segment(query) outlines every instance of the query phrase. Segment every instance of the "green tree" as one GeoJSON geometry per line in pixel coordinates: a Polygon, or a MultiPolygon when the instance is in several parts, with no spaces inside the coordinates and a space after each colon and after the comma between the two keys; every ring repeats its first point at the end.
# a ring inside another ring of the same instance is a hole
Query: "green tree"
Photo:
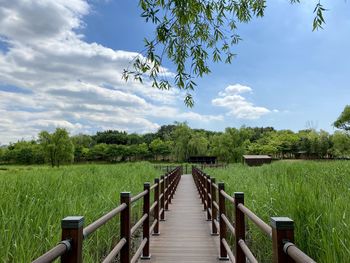
{"type": "Polygon", "coordinates": [[[141,144],[145,141],[143,141],[143,137],[135,133],[131,133],[133,134],[129,134],[127,137],[127,144],[130,145],[137,144],[141,144]]]}
{"type": "Polygon", "coordinates": [[[88,158],[90,160],[98,161],[107,160],[108,154],[108,149],[109,149],[108,145],[104,143],[94,145],[89,151],[88,158]]]}
{"type": "Polygon", "coordinates": [[[208,140],[203,134],[199,133],[194,133],[188,143],[189,153],[190,156],[200,156],[207,155],[208,153],[208,147],[209,143],[208,140]]]}
{"type": "MultiPolygon", "coordinates": [[[[105,150],[104,147],[106,145],[100,145],[98,148],[103,152],[102,154],[100,153],[98,158],[102,159],[104,155],[104,153],[109,162],[116,162],[122,160],[125,155],[126,155],[127,151],[127,146],[123,145],[121,145],[111,144],[110,146],[109,144],[105,150]]],[[[96,152],[95,153],[96,155],[96,152]]],[[[95,157],[96,159],[96,156],[95,157]]]]}
{"type": "Polygon", "coordinates": [[[74,146],[72,142],[66,129],[62,128],[57,128],[51,135],[48,131],[43,131],[39,133],[39,141],[45,154],[45,158],[49,161],[52,167],[56,166],[59,167],[61,163],[68,162],[72,162],[74,159],[74,146]]]}
{"type": "Polygon", "coordinates": [[[115,144],[119,144],[126,145],[128,142],[128,137],[127,133],[123,131],[107,130],[108,131],[99,132],[98,131],[94,137],[93,135],[93,137],[96,142],[96,143],[115,144]]]}
{"type": "Polygon", "coordinates": [[[211,153],[219,158],[219,160],[227,162],[238,162],[242,160],[242,156],[246,151],[250,142],[249,139],[250,134],[245,128],[241,129],[231,128],[226,128],[224,133],[214,136],[211,145],[211,153]]]}
{"type": "Polygon", "coordinates": [[[333,144],[332,151],[333,155],[336,157],[350,157],[350,135],[344,132],[340,131],[337,131],[333,134],[332,139],[333,144]]]}
{"type": "Polygon", "coordinates": [[[75,162],[78,162],[86,160],[87,155],[86,154],[86,150],[94,144],[94,142],[91,136],[83,134],[79,134],[72,137],[71,137],[74,147],[74,158],[75,162]]]}
{"type": "Polygon", "coordinates": [[[138,144],[140,145],[135,144],[128,146],[128,159],[132,161],[135,160],[139,160],[139,159],[144,157],[148,155],[149,152],[148,147],[146,143],[141,143],[143,144],[138,144]]]}
{"type": "Polygon", "coordinates": [[[185,161],[188,159],[189,155],[189,142],[191,138],[192,135],[192,131],[190,127],[185,123],[177,123],[177,125],[172,134],[172,136],[174,143],[173,152],[174,156],[177,161],[185,161]]]}
{"type": "Polygon", "coordinates": [[[149,148],[147,144],[146,143],[142,143],[137,145],[138,146],[137,155],[138,158],[146,158],[144,157],[149,156],[149,148]]]}
{"type": "MultiPolygon", "coordinates": [[[[205,1],[197,0],[139,0],[139,5],[142,10],[142,17],[155,25],[155,36],[150,39],[145,39],[145,51],[144,56],[137,56],[133,63],[133,70],[125,69],[123,76],[127,81],[130,75],[142,82],[144,77],[148,77],[152,82],[154,87],[161,89],[168,89],[174,85],[186,91],[185,103],[189,106],[194,105],[191,92],[196,86],[194,79],[210,73],[208,61],[231,63],[235,55],[232,50],[233,46],[238,43],[241,39],[237,32],[237,28],[240,23],[246,23],[257,17],[263,17],[267,6],[265,0],[209,0],[205,1]],[[165,56],[175,65],[176,73],[174,83],[170,83],[161,67],[165,56]]],[[[313,24],[313,30],[321,28],[324,21],[323,14],[324,8],[319,0],[314,0],[316,7],[314,11],[315,17],[313,24]]],[[[301,0],[287,0],[292,3],[297,3],[301,0]]]]}
{"type": "Polygon", "coordinates": [[[343,111],[336,121],[333,123],[334,127],[345,130],[346,131],[350,131],[350,105],[346,105],[343,111]]]}
{"type": "Polygon", "coordinates": [[[221,161],[229,162],[230,160],[230,153],[226,143],[227,143],[227,136],[224,135],[226,134],[220,133],[222,134],[217,134],[212,137],[210,143],[210,154],[219,157],[217,158],[221,161]]]}
{"type": "Polygon", "coordinates": [[[152,154],[153,154],[155,160],[164,159],[164,157],[169,155],[171,152],[171,148],[169,143],[168,142],[170,141],[165,142],[159,138],[157,138],[151,142],[149,146],[152,154]]]}
{"type": "Polygon", "coordinates": [[[329,133],[323,130],[322,129],[319,133],[319,157],[323,158],[328,157],[330,156],[328,156],[331,152],[332,144],[331,137],[329,133]]]}

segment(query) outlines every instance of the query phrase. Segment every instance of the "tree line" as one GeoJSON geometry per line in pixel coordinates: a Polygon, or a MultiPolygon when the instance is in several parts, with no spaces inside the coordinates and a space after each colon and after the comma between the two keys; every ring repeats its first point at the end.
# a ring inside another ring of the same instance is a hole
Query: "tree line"
{"type": "Polygon", "coordinates": [[[312,159],[327,158],[350,158],[350,134],[346,131],[337,131],[332,134],[322,130],[307,129],[296,132],[289,130],[276,130],[272,127],[254,127],[226,128],[224,132],[217,132],[200,129],[192,129],[185,123],[176,123],[172,125],[164,125],[157,132],[140,135],[133,133],[129,134],[125,132],[112,130],[98,132],[94,135],[81,134],[72,136],[64,129],[58,127],[54,133],[43,131],[39,134],[37,140],[26,141],[22,140],[4,147],[0,148],[0,162],[12,164],[39,164],[48,163],[52,166],[58,166],[63,163],[100,162],[115,162],[145,160],[156,161],[171,161],[184,162],[191,156],[217,156],[220,162],[240,162],[243,154],[268,154],[275,158],[308,158],[312,159]]]}
{"type": "Polygon", "coordinates": [[[0,148],[0,163],[15,164],[39,164],[48,163],[53,167],[63,163],[98,162],[115,162],[145,160],[158,161],[186,162],[190,156],[216,156],[220,162],[241,162],[243,154],[267,154],[279,159],[288,158],[303,158],[312,159],[335,158],[350,158],[350,105],[347,105],[333,125],[338,130],[331,134],[323,130],[307,129],[296,132],[289,130],[276,130],[272,127],[254,127],[226,128],[224,132],[218,132],[201,129],[192,129],[185,123],[176,123],[169,125],[163,125],[157,132],[144,134],[128,133],[124,131],[110,130],[98,132],[94,135],[80,134],[72,136],[63,128],[58,128],[52,133],[45,131],[40,132],[37,140],[26,141],[22,140],[0,148]]]}

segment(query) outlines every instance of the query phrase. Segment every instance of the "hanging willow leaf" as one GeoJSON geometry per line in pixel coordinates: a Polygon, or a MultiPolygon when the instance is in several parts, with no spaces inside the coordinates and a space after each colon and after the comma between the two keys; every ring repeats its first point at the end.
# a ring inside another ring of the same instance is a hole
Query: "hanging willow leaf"
{"type": "MultiPolygon", "coordinates": [[[[248,23],[253,17],[263,17],[267,5],[265,0],[167,0],[139,0],[139,5],[142,11],[141,17],[155,25],[155,34],[153,39],[145,39],[145,51],[132,62],[134,71],[124,70],[123,79],[128,80],[127,74],[134,75],[134,79],[140,81],[144,78],[149,78],[153,87],[161,89],[170,89],[173,85],[186,92],[184,101],[187,106],[192,107],[194,102],[190,91],[194,90],[195,79],[210,73],[209,61],[231,63],[236,54],[231,51],[241,40],[237,32],[237,24],[242,23],[248,23]],[[175,66],[176,73],[174,78],[168,79],[162,66],[165,58],[175,66]]],[[[326,10],[318,0],[314,11],[316,15],[313,22],[313,30],[319,30],[325,22],[323,14],[326,10]]],[[[299,3],[301,0],[288,0],[292,4],[299,3]]]]}

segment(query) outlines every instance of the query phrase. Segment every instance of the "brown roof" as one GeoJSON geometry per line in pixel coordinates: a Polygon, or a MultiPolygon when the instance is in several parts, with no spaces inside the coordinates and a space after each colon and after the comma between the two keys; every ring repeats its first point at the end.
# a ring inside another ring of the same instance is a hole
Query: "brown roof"
{"type": "Polygon", "coordinates": [[[271,157],[267,155],[243,155],[243,158],[246,159],[271,159],[271,157]]]}

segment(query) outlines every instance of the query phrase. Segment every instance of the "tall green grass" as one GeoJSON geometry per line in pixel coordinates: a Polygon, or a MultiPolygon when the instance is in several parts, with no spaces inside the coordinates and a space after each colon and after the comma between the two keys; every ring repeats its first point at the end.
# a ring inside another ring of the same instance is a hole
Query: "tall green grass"
{"type": "MultiPolygon", "coordinates": [[[[29,262],[42,254],[55,245],[60,239],[60,220],[69,215],[85,215],[85,226],[92,222],[115,207],[119,205],[119,192],[124,191],[130,191],[135,194],[143,190],[143,183],[148,181],[152,183],[154,178],[160,174],[150,163],[133,163],[131,164],[105,165],[86,165],[68,166],[60,168],[51,168],[42,166],[32,167],[2,167],[0,173],[0,262],[29,262]]],[[[99,262],[109,251],[119,237],[118,216],[84,241],[84,262],[99,262]]],[[[142,200],[133,209],[133,218],[139,217],[142,200]]]]}
{"type": "MultiPolygon", "coordinates": [[[[289,162],[282,161],[260,167],[249,167],[242,165],[232,165],[225,169],[206,169],[208,174],[215,177],[218,182],[224,181],[227,193],[245,192],[245,202],[248,207],[268,224],[271,216],[287,216],[295,220],[295,244],[318,262],[330,263],[339,262],[349,262],[350,256],[350,162],[346,161],[322,162],[311,161],[289,162]]],[[[259,262],[271,262],[271,241],[253,225],[249,222],[248,241],[259,262]]]]}

